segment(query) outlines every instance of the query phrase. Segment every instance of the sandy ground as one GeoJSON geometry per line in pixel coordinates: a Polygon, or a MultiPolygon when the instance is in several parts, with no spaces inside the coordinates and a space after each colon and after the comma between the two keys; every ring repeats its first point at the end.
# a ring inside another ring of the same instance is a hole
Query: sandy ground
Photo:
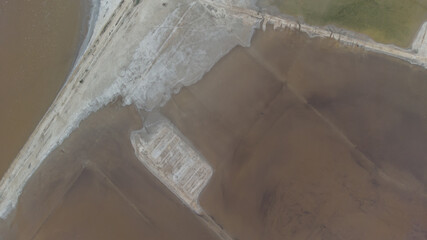
{"type": "Polygon", "coordinates": [[[365,49],[391,55],[419,65],[425,64],[425,57],[394,47],[353,38],[306,25],[300,25],[292,21],[258,13],[250,9],[254,3],[246,1],[170,1],[166,4],[153,0],[141,1],[136,7],[132,0],[113,1],[111,6],[105,1],[100,3],[103,22],[94,27],[93,44],[89,47],[56,100],[14,162],[0,184],[0,215],[3,219],[13,209],[24,186],[49,153],[59,145],[78,125],[80,121],[118,96],[122,96],[125,104],[135,103],[138,108],[150,110],[166,102],[172,94],[178,92],[181,87],[190,85],[196,82],[223,56],[237,45],[249,46],[253,30],[264,19],[264,25],[271,22],[276,27],[282,27],[298,29],[313,36],[338,39],[343,44],[361,46],[365,49]]]}
{"type": "MultiPolygon", "coordinates": [[[[160,239],[218,239],[206,225],[211,220],[232,237],[239,239],[426,239],[427,205],[425,186],[425,149],[420,144],[426,141],[426,70],[398,59],[368,52],[360,48],[344,47],[332,39],[309,38],[304,34],[289,30],[276,32],[270,31],[257,33],[250,48],[236,48],[212,68],[199,83],[184,88],[160,109],[192,143],[214,168],[214,176],[199,200],[209,219],[194,214],[136,159],[130,140],[130,131],[141,128],[141,117],[134,107],[124,108],[114,104],[92,115],[40,164],[24,188],[16,209],[11,211],[6,219],[0,221],[0,232],[5,239],[72,239],[78,237],[85,239],[125,236],[131,239],[140,239],[144,236],[160,239]],[[104,224],[111,227],[102,231],[104,224]],[[102,204],[96,203],[105,198],[102,204]],[[123,219],[123,224],[116,219],[123,219]]],[[[186,38],[161,32],[168,39],[164,46],[185,42],[186,38]]],[[[185,5],[174,12],[180,16],[192,17],[192,9],[198,5],[185,5]]],[[[146,58],[133,58],[128,61],[141,60],[146,58]]],[[[180,17],[177,22],[187,19],[180,17]]]]}
{"type": "Polygon", "coordinates": [[[219,59],[237,44],[248,45],[252,32],[253,25],[259,20],[243,21],[239,18],[230,17],[226,14],[221,14],[196,1],[173,1],[164,6],[159,1],[144,1],[135,6],[132,0],[126,0],[121,2],[101,31],[94,43],[87,51],[72,74],[68,82],[10,168],[0,184],[0,215],[5,217],[14,206],[23,187],[28,179],[48,154],[52,150],[67,137],[90,112],[95,111],[121,94],[126,104],[134,102],[140,107],[149,109],[167,100],[172,93],[181,87],[196,82],[219,59]]]}
{"type": "Polygon", "coordinates": [[[289,31],[279,32],[268,31],[256,33],[250,48],[237,48],[224,58],[198,83],[182,90],[161,110],[211,163],[215,170],[213,178],[200,199],[201,205],[231,236],[240,239],[423,239],[427,236],[427,203],[425,171],[427,151],[422,145],[427,142],[426,105],[427,91],[426,70],[395,59],[347,47],[338,47],[333,40],[311,39],[304,35],[289,31]]]}

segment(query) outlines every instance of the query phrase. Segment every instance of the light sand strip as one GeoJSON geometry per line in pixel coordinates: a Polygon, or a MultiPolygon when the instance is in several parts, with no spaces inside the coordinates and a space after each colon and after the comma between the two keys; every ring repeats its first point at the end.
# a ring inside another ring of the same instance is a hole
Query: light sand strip
{"type": "MultiPolygon", "coordinates": [[[[83,113],[78,111],[71,113],[74,109],[67,103],[77,100],[80,96],[79,91],[82,91],[80,80],[83,79],[87,71],[110,40],[110,35],[104,34],[95,39],[98,44],[93,44],[82,57],[79,63],[75,68],[74,71],[56,98],[54,102],[36,128],[0,182],[0,217],[4,219],[15,206],[25,184],[42,162],[50,151],[62,141],[64,136],[67,136],[75,127],[77,120],[85,117],[89,113],[83,113]]],[[[132,1],[124,1],[122,5],[115,10],[111,18],[112,21],[117,21],[120,16],[130,8],[132,1]]],[[[105,31],[114,31],[112,26],[108,26],[105,31]]],[[[106,20],[97,23],[105,26],[106,20]]],[[[85,104],[80,101],[80,104],[85,104]]]]}
{"type": "Polygon", "coordinates": [[[301,31],[313,37],[331,38],[339,41],[344,44],[361,47],[367,50],[395,57],[423,67],[427,69],[427,42],[426,38],[427,24],[426,22],[420,29],[413,45],[413,49],[404,49],[391,45],[382,44],[371,40],[358,39],[353,36],[349,36],[344,33],[330,29],[308,25],[304,23],[300,23],[294,20],[270,15],[258,12],[247,8],[243,8],[235,5],[218,3],[217,1],[209,0],[201,0],[205,3],[215,7],[217,9],[226,9],[227,12],[243,19],[252,18],[263,19],[263,29],[265,30],[267,24],[273,24],[274,29],[283,28],[288,28],[301,31]]]}

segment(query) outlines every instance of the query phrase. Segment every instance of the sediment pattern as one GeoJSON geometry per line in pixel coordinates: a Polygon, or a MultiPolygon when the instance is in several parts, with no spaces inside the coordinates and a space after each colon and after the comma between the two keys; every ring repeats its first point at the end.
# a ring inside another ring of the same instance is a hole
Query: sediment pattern
{"type": "Polygon", "coordinates": [[[112,1],[113,5],[108,7],[109,1],[103,0],[100,12],[102,21],[94,27],[94,35],[88,48],[73,71],[68,81],[0,183],[0,217],[5,218],[14,207],[27,181],[45,158],[56,147],[77,127],[81,120],[119,96],[123,97],[125,104],[135,103],[138,107],[150,110],[163,104],[183,86],[194,84],[220,59],[236,46],[249,46],[254,29],[259,26],[260,22],[273,24],[275,28],[286,28],[297,29],[312,36],[334,38],[345,44],[359,46],[369,50],[393,56],[427,68],[427,58],[421,51],[407,50],[392,46],[359,39],[331,30],[311,26],[291,20],[260,13],[250,9],[252,1],[228,1],[224,0],[220,2],[201,0],[170,1],[167,6],[156,0],[141,1],[137,6],[133,0],[112,1]]]}

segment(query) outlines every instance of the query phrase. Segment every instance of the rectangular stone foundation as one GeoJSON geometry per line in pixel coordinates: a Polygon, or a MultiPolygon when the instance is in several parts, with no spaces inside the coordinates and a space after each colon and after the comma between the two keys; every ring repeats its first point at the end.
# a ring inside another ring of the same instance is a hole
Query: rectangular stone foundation
{"type": "Polygon", "coordinates": [[[154,175],[187,205],[191,209],[195,212],[200,215],[203,211],[198,202],[199,195],[207,184],[213,173],[212,167],[186,142],[173,125],[165,121],[160,121],[151,128],[149,132],[145,129],[133,132],[131,136],[131,141],[137,157],[146,167],[150,172],[154,175]]]}

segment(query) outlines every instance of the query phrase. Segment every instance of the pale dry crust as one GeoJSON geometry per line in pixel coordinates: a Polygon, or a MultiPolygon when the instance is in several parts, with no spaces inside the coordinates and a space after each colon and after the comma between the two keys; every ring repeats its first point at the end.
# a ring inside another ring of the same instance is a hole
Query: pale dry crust
{"type": "Polygon", "coordinates": [[[417,54],[426,58],[427,58],[427,22],[425,22],[420,28],[415,39],[414,40],[412,45],[412,49],[416,51],[417,54]]]}
{"type": "Polygon", "coordinates": [[[99,31],[99,37],[91,39],[92,45],[85,53],[71,75],[69,80],[24,147],[0,183],[0,217],[5,218],[14,207],[27,181],[48,154],[66,138],[78,125],[81,120],[121,95],[126,104],[134,103],[141,108],[151,109],[164,103],[171,95],[182,87],[196,82],[223,56],[237,45],[248,46],[254,29],[259,20],[255,19],[245,21],[226,12],[218,15],[215,10],[197,1],[169,1],[167,6],[156,0],[141,1],[136,7],[133,0],[122,0],[114,11],[110,9],[106,12],[111,13],[111,18],[107,20],[108,13],[103,22],[94,27],[94,37],[99,31]]]}

